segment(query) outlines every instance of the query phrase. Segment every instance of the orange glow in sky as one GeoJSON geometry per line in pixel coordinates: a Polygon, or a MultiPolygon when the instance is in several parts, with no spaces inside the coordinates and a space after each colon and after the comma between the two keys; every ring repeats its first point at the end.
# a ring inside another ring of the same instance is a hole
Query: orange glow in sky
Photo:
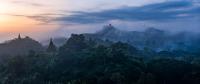
{"type": "MultiPolygon", "coordinates": [[[[40,22],[35,20],[27,17],[25,16],[30,16],[38,14],[41,14],[46,12],[48,11],[42,8],[37,8],[37,6],[27,5],[23,5],[23,2],[15,3],[10,0],[2,0],[4,1],[0,1],[0,33],[3,32],[21,32],[19,31],[23,32],[28,31],[34,32],[32,31],[37,31],[37,28],[35,30],[34,27],[39,27],[38,26],[38,24],[42,23],[40,22]],[[18,15],[23,15],[21,16],[16,16],[18,15]]],[[[44,29],[39,29],[42,30],[44,29]]]]}
{"type": "Polygon", "coordinates": [[[2,18],[0,20],[0,32],[22,32],[29,31],[33,31],[31,28],[38,25],[35,25],[39,22],[32,20],[25,17],[8,16],[7,15],[3,16],[5,15],[1,15],[2,18]]]}
{"type": "Polygon", "coordinates": [[[1,26],[7,22],[9,18],[9,17],[2,15],[8,12],[9,11],[9,7],[8,4],[2,2],[1,4],[0,2],[0,26],[1,26]]]}
{"type": "Polygon", "coordinates": [[[1,0],[0,3],[0,39],[1,37],[0,42],[4,41],[2,39],[2,38],[9,39],[11,39],[10,35],[12,34],[17,35],[15,34],[21,33],[23,35],[28,35],[34,38],[39,38],[44,34],[52,31],[55,30],[57,25],[50,25],[52,26],[46,25],[41,25],[42,22],[37,20],[26,17],[26,16],[30,16],[38,14],[41,14],[46,12],[47,11],[42,8],[37,8],[37,6],[27,5],[23,5],[23,3],[15,3],[10,0],[1,0]]]}
{"type": "MultiPolygon", "coordinates": [[[[0,32],[22,32],[27,31],[26,28],[29,27],[33,26],[37,22],[24,17],[19,17],[7,15],[5,14],[8,14],[12,12],[14,12],[17,10],[11,10],[13,9],[13,5],[12,7],[11,4],[3,2],[1,2],[0,5],[0,32]]],[[[24,12],[26,12],[25,10],[24,12]]]]}

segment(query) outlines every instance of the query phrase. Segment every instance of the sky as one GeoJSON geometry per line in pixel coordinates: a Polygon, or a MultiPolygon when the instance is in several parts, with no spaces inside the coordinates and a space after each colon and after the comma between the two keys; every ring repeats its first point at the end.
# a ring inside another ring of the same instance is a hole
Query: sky
{"type": "Polygon", "coordinates": [[[113,24],[116,28],[129,31],[140,30],[150,27],[153,27],[174,32],[179,31],[183,31],[200,32],[200,0],[0,0],[0,42],[16,37],[20,32],[24,36],[29,36],[37,40],[47,39],[53,37],[68,37],[72,33],[83,33],[94,32],[99,30],[105,25],[109,24],[113,24]]]}

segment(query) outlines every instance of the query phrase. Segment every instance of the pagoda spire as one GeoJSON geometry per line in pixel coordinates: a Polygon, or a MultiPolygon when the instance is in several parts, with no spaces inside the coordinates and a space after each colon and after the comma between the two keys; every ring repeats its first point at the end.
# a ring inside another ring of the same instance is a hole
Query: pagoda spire
{"type": "Polygon", "coordinates": [[[21,36],[19,32],[18,39],[21,39],[21,36]]]}
{"type": "Polygon", "coordinates": [[[57,47],[54,45],[53,40],[51,37],[49,45],[47,49],[47,52],[56,52],[57,51],[57,47]]]}

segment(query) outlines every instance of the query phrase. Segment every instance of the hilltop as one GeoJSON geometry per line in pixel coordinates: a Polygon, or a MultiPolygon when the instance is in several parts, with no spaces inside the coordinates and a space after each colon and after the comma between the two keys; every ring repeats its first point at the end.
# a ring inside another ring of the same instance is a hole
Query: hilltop
{"type": "Polygon", "coordinates": [[[36,41],[31,38],[27,36],[25,38],[21,38],[20,34],[19,37],[8,41],[0,44],[0,55],[22,55],[27,54],[31,51],[38,52],[44,51],[44,49],[42,45],[37,41],[36,41]]]}

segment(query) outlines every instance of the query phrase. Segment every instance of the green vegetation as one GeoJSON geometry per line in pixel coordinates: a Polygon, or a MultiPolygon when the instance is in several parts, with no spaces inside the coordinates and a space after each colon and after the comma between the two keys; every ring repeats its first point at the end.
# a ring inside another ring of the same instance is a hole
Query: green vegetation
{"type": "Polygon", "coordinates": [[[47,52],[41,53],[37,53],[33,51],[29,51],[29,55],[17,56],[2,56],[0,60],[0,84],[200,84],[200,58],[197,53],[184,53],[184,56],[181,56],[183,52],[179,51],[174,52],[166,51],[158,52],[158,53],[148,49],[140,50],[136,48],[125,43],[119,42],[108,44],[104,43],[100,44],[90,39],[89,40],[84,37],[84,35],[79,35],[73,34],[63,46],[62,45],[56,53],[50,54],[47,52]]]}

